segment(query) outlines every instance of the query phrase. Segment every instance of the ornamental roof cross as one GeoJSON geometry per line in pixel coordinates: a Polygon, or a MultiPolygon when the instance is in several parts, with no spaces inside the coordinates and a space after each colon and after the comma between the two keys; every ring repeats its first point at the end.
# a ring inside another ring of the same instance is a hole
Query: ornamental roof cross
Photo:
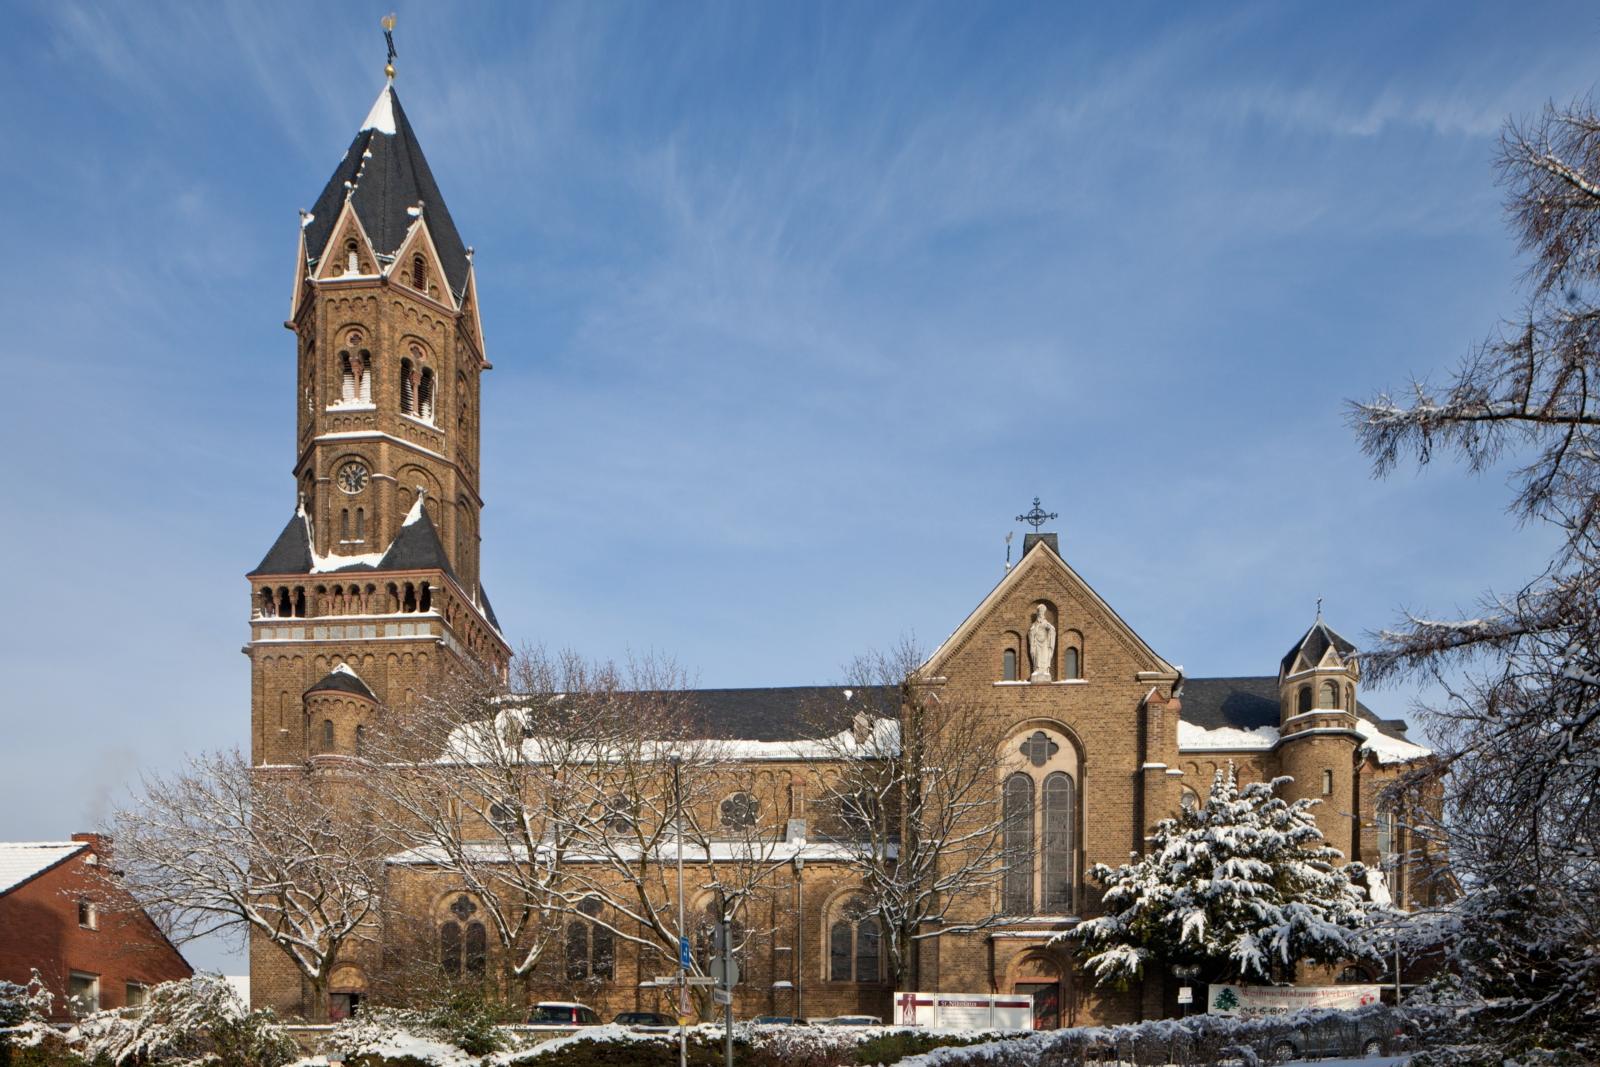
{"type": "Polygon", "coordinates": [[[1045,522],[1057,519],[1057,513],[1046,513],[1041,507],[1041,499],[1037,496],[1033,499],[1032,510],[1016,517],[1016,521],[1027,523],[1033,526],[1036,533],[1045,522]]]}

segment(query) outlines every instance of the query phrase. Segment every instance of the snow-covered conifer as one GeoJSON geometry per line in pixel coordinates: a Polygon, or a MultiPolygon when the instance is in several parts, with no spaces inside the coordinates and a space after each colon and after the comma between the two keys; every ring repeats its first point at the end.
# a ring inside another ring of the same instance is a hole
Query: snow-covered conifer
{"type": "Polygon", "coordinates": [[[1276,792],[1289,778],[1239,785],[1232,764],[1216,775],[1206,802],[1158,824],[1146,853],[1115,869],[1096,864],[1090,875],[1105,887],[1105,915],[1086,921],[1060,938],[1076,940],[1087,959],[1087,967],[1102,983],[1122,984],[1140,976],[1148,966],[1159,964],[1198,967],[1207,980],[1264,981],[1291,974],[1295,962],[1333,963],[1370,954],[1362,934],[1375,910],[1361,888],[1366,871],[1360,864],[1341,865],[1342,853],[1327,844],[1312,815],[1313,800],[1286,801],[1276,792]]]}

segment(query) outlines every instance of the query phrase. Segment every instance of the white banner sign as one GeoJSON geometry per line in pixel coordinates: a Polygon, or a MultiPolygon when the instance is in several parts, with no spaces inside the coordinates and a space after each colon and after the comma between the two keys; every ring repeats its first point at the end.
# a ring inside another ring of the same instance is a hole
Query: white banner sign
{"type": "Polygon", "coordinates": [[[1214,984],[1209,987],[1208,1012],[1224,1016],[1250,1018],[1280,1015],[1308,1009],[1354,1010],[1380,1001],[1380,985],[1299,986],[1295,987],[1260,987],[1214,984]]]}
{"type": "Polygon", "coordinates": [[[1030,996],[1023,994],[982,994],[897,992],[894,1001],[894,1025],[942,1030],[979,1029],[1032,1030],[1033,1004],[1030,996]]]}

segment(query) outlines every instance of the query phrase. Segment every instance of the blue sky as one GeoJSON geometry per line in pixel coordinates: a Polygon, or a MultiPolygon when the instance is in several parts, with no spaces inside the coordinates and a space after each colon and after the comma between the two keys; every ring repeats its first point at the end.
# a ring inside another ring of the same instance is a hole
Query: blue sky
{"type": "MultiPolygon", "coordinates": [[[[936,645],[1001,576],[1005,535],[1036,493],[1055,512],[1065,555],[1159,652],[1196,675],[1269,674],[1325,595],[1330,622],[1356,639],[1408,606],[1445,613],[1529,575],[1551,538],[1507,518],[1502,473],[1473,477],[1446,466],[1375,483],[1342,422],[1344,400],[1449,367],[1524,298],[1490,163],[1502,120],[1590,92],[1600,20],[1589,5],[574,4],[399,5],[399,91],[477,266],[492,371],[484,383],[484,576],[510,638],[612,656],[649,649],[675,657],[707,687],[833,681],[851,655],[909,634],[936,645]]],[[[0,190],[9,254],[0,257],[0,354],[12,399],[0,427],[12,490],[0,529],[10,608],[0,622],[0,839],[54,838],[97,823],[126,783],[195,749],[243,743],[248,735],[247,571],[292,511],[293,352],[287,316],[299,209],[310,206],[381,87],[383,5],[6,2],[0,48],[0,190]]],[[[1367,693],[1383,713],[1405,714],[1409,691],[1367,693]]]]}

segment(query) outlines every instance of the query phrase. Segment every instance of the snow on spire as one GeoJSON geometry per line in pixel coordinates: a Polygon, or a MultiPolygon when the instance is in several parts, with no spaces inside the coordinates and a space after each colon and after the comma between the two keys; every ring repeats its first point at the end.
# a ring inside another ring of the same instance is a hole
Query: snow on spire
{"type": "Polygon", "coordinates": [[[386,82],[361,128],[362,131],[372,129],[387,135],[395,135],[397,131],[393,107],[392,83],[386,82]]]}
{"type": "Polygon", "coordinates": [[[413,504],[402,524],[402,528],[412,525],[421,519],[424,500],[424,495],[419,486],[419,491],[413,504]]]}
{"type": "Polygon", "coordinates": [[[346,674],[353,678],[359,679],[359,675],[346,663],[342,662],[334,667],[330,673],[335,674],[346,674]]]}

